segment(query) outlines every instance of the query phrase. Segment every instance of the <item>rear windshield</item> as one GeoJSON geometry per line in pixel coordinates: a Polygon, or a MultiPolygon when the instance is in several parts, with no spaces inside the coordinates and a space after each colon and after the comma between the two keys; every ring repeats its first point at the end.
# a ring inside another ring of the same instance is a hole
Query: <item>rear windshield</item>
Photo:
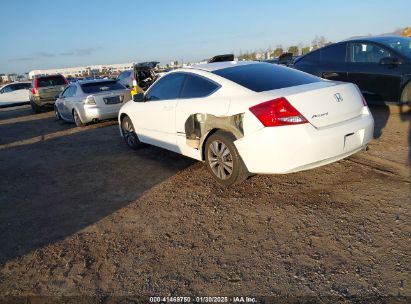
{"type": "Polygon", "coordinates": [[[57,86],[58,85],[66,85],[65,79],[61,76],[57,75],[55,76],[50,76],[38,78],[37,83],[38,83],[38,87],[57,86]]]}
{"type": "Polygon", "coordinates": [[[321,81],[321,79],[317,77],[289,68],[283,67],[275,64],[263,63],[257,64],[241,65],[239,66],[226,68],[214,71],[213,73],[223,77],[256,92],[260,92],[307,84],[321,81]]]}
{"type": "Polygon", "coordinates": [[[125,87],[116,81],[99,81],[97,82],[93,82],[82,84],[81,83],[81,87],[84,93],[95,93],[107,91],[125,89],[125,87]]]}

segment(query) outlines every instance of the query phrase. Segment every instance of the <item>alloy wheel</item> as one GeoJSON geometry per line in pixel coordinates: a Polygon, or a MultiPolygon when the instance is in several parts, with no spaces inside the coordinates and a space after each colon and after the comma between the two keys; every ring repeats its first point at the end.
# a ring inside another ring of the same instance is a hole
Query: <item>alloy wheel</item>
{"type": "Polygon", "coordinates": [[[233,161],[231,152],[227,146],[221,141],[215,140],[208,146],[208,162],[210,167],[212,171],[219,179],[224,180],[229,179],[233,172],[233,161]]]}

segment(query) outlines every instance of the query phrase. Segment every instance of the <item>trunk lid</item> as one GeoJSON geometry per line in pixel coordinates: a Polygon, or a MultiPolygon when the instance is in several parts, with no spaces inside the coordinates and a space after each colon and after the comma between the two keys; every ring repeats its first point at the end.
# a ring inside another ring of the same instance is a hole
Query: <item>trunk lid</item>
{"type": "Polygon", "coordinates": [[[115,90],[107,92],[97,93],[92,94],[91,96],[93,96],[96,101],[96,104],[101,107],[108,107],[120,104],[123,104],[130,100],[131,100],[131,95],[129,90],[125,89],[123,90],[115,90]]]}
{"type": "Polygon", "coordinates": [[[284,96],[290,103],[294,107],[316,128],[320,128],[325,127],[358,117],[362,114],[363,103],[362,98],[356,86],[350,83],[328,83],[329,85],[291,94],[284,96]]]}

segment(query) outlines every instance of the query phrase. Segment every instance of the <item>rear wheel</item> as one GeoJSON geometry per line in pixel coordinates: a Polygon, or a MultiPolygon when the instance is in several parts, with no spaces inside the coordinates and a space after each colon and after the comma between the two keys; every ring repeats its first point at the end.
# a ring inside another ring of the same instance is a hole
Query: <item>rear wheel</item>
{"type": "Polygon", "coordinates": [[[401,95],[400,105],[409,104],[411,104],[411,82],[409,82],[404,88],[401,95]]]}
{"type": "Polygon", "coordinates": [[[247,179],[249,173],[240,156],[234,144],[235,137],[231,134],[226,132],[218,131],[210,136],[206,142],[205,151],[205,158],[207,167],[216,181],[223,186],[230,186],[241,182],[247,179]]]}
{"type": "Polygon", "coordinates": [[[40,113],[41,111],[41,107],[39,106],[31,100],[30,99],[30,104],[32,109],[34,113],[40,113]]]}
{"type": "Polygon", "coordinates": [[[79,117],[77,110],[74,109],[73,111],[73,115],[74,121],[77,127],[82,127],[86,125],[81,121],[80,115],[79,117]]]}
{"type": "Polygon", "coordinates": [[[144,146],[144,144],[140,142],[136,133],[135,132],[131,119],[127,116],[122,119],[121,124],[122,131],[124,139],[126,143],[129,147],[133,149],[137,149],[143,146],[144,146]]]}

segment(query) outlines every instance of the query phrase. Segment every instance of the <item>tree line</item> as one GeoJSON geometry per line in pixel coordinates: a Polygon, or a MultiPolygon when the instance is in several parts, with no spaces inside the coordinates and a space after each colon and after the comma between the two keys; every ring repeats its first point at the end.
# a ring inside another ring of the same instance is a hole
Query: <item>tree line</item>
{"type": "Polygon", "coordinates": [[[292,45],[285,49],[282,45],[278,45],[275,49],[270,48],[244,52],[240,51],[238,58],[240,60],[255,60],[262,59],[275,58],[285,53],[290,53],[294,55],[294,56],[303,55],[313,50],[317,49],[326,45],[330,44],[331,42],[327,40],[324,36],[316,36],[312,41],[310,46],[305,46],[301,43],[297,45],[292,45]]]}

